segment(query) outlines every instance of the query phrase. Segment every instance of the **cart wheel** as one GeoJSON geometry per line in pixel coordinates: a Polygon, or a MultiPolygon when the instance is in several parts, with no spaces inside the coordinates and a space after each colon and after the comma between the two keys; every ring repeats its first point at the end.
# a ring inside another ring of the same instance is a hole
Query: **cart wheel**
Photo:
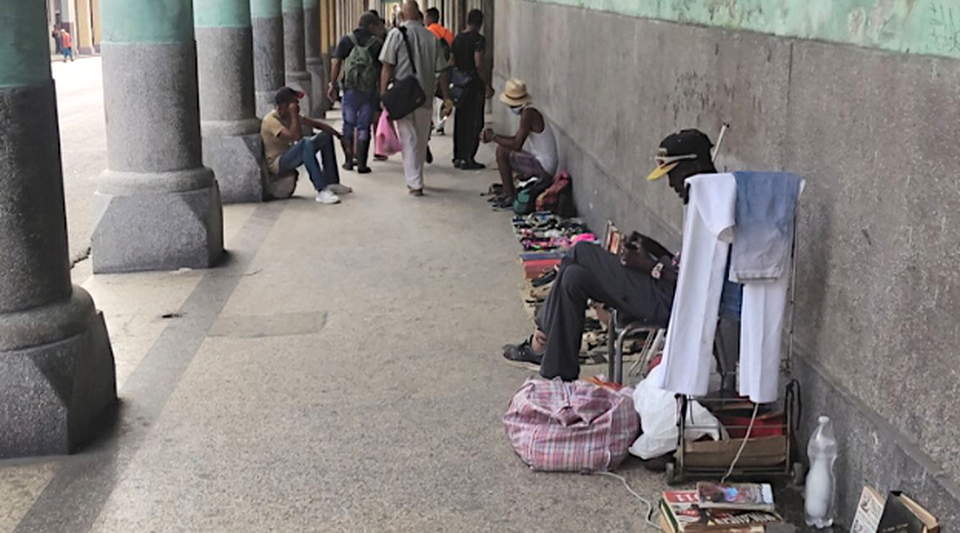
{"type": "Polygon", "coordinates": [[[805,484],[805,480],[806,470],[803,464],[799,462],[797,462],[792,465],[791,472],[792,479],[795,486],[801,487],[805,484]]]}
{"type": "Polygon", "coordinates": [[[666,483],[671,486],[678,484],[682,481],[678,476],[676,470],[676,462],[668,462],[665,466],[665,471],[666,483]]]}

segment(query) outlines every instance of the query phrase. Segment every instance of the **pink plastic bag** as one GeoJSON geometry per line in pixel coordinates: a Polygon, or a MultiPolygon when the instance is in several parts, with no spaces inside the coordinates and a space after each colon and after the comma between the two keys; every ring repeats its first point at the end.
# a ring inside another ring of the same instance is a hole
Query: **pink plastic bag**
{"type": "Polygon", "coordinates": [[[402,150],[402,146],[393,123],[389,118],[388,114],[385,110],[381,115],[377,128],[375,138],[375,154],[389,156],[398,153],[402,150]]]}
{"type": "Polygon", "coordinates": [[[513,398],[504,419],[505,431],[517,453],[535,471],[602,472],[614,469],[622,462],[639,431],[639,419],[630,396],[582,381],[563,382],[558,379],[549,381],[532,378],[527,380],[513,398]]]}

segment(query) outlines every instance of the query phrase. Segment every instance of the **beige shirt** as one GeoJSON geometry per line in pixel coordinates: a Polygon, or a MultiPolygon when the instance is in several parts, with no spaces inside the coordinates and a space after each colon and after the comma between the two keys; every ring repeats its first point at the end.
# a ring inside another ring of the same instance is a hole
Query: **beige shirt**
{"type": "Polygon", "coordinates": [[[280,158],[286,150],[293,146],[294,142],[287,138],[281,136],[281,132],[288,127],[278,113],[277,109],[273,109],[262,119],[261,126],[261,135],[264,147],[266,161],[270,172],[274,175],[278,175],[280,158]]]}
{"type": "Polygon", "coordinates": [[[422,89],[427,98],[423,106],[428,108],[432,105],[437,83],[437,74],[446,69],[447,63],[442,50],[442,46],[433,33],[426,28],[418,21],[407,21],[403,25],[407,30],[407,38],[414,56],[412,64],[404,42],[403,36],[397,28],[390,31],[385,41],[379,58],[382,63],[387,63],[395,66],[394,77],[399,80],[413,75],[413,64],[416,65],[418,79],[422,89]]]}

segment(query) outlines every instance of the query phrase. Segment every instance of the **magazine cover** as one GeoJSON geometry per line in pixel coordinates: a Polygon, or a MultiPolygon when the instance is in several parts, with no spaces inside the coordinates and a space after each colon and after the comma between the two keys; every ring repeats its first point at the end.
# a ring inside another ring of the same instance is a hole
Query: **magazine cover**
{"type": "Polygon", "coordinates": [[[697,484],[698,502],[700,507],[705,509],[709,508],[755,510],[774,511],[774,504],[772,486],[768,484],[722,484],[714,482],[700,482],[697,484]]]}
{"type": "Polygon", "coordinates": [[[746,529],[759,525],[783,522],[783,518],[774,512],[762,511],[729,510],[713,509],[701,509],[698,504],[698,491],[668,491],[663,493],[661,504],[661,510],[676,531],[694,532],[701,531],[736,529],[746,529]]]}

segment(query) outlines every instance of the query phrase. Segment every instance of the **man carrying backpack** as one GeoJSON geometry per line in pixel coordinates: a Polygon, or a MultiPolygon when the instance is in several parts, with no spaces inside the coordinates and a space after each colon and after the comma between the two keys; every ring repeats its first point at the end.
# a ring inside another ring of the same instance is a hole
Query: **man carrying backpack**
{"type": "Polygon", "coordinates": [[[343,144],[345,155],[344,169],[353,170],[355,164],[358,173],[364,174],[372,171],[367,165],[371,135],[371,126],[374,114],[378,106],[378,84],[381,66],[378,59],[383,43],[375,34],[381,21],[374,13],[366,12],[360,18],[357,29],[342,38],[332,55],[331,80],[327,94],[331,101],[337,101],[337,82],[342,77],[341,83],[343,91],[342,111],[343,119],[343,144]]]}

